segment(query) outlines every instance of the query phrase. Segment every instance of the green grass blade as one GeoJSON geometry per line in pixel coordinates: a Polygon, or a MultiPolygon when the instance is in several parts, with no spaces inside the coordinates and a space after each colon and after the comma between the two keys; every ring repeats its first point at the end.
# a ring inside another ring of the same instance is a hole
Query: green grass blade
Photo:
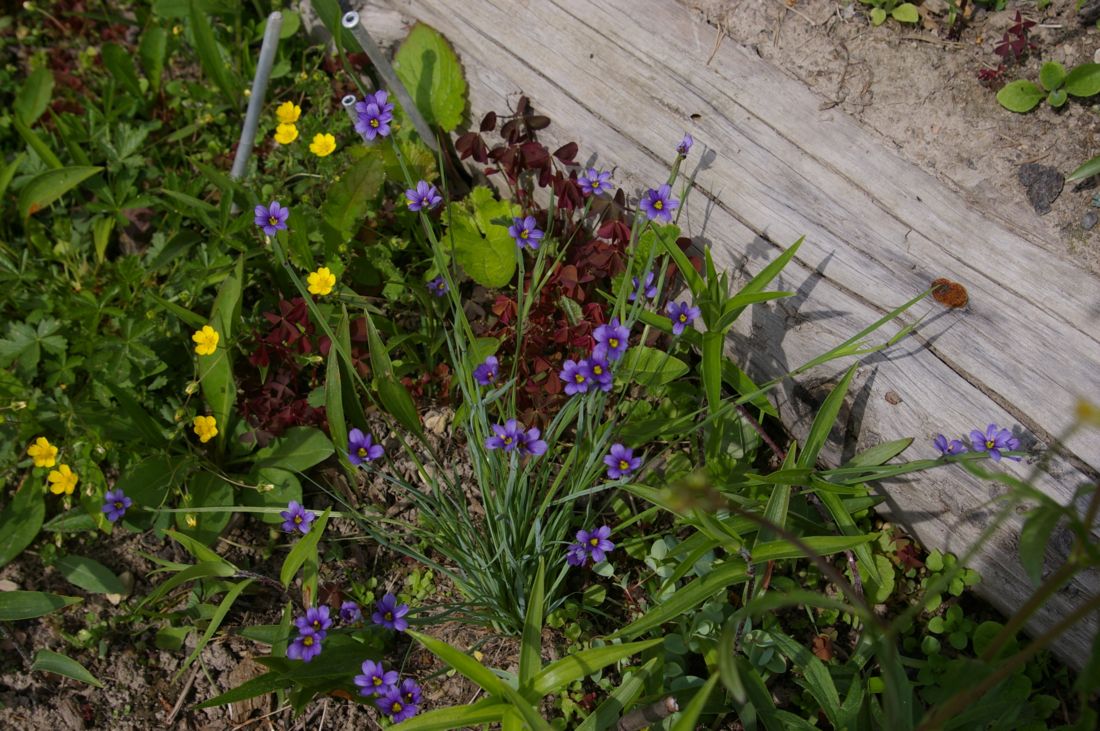
{"type": "Polygon", "coordinates": [[[48,672],[57,674],[89,684],[102,689],[105,685],[100,681],[80,663],[65,655],[47,650],[39,650],[36,654],[32,667],[32,671],[48,672]]]}
{"type": "Polygon", "coordinates": [[[575,731],[599,731],[612,728],[623,714],[640,695],[653,672],[660,662],[661,658],[652,658],[638,670],[629,674],[585,720],[575,728],[575,731]]]}
{"type": "Polygon", "coordinates": [[[206,631],[191,654],[173,677],[173,683],[177,681],[182,674],[195,660],[216,632],[235,601],[244,590],[252,583],[254,579],[247,579],[236,584],[229,590],[211,617],[206,631]]]}
{"type": "Polygon", "coordinates": [[[719,678],[718,674],[712,674],[708,680],[696,693],[686,707],[681,710],[681,715],[671,727],[669,731],[694,731],[699,718],[719,678]]]}
{"type": "Polygon", "coordinates": [[[228,69],[222,49],[216,39],[209,17],[202,4],[196,2],[191,4],[189,19],[195,48],[201,65],[232,106],[239,107],[241,95],[237,82],[228,69]]]}
{"type": "Polygon", "coordinates": [[[716,567],[708,574],[693,581],[677,590],[674,594],[638,619],[614,633],[611,637],[619,637],[630,638],[639,636],[663,624],[684,614],[721,591],[725,590],[730,586],[747,580],[747,571],[745,563],[738,559],[731,559],[716,567]]]}
{"type": "Polygon", "coordinates": [[[540,560],[531,593],[527,599],[528,604],[523,629],[519,661],[519,684],[521,692],[528,687],[542,666],[541,654],[545,574],[545,561],[540,560]]]}
{"type": "Polygon", "coordinates": [[[570,684],[596,672],[605,667],[662,643],[663,639],[655,639],[591,648],[574,653],[549,664],[539,672],[532,682],[532,689],[538,697],[561,690],[570,684]]]}
{"type": "Polygon", "coordinates": [[[483,724],[501,722],[505,713],[511,711],[511,707],[494,699],[486,699],[477,703],[438,709],[423,713],[392,727],[390,731],[445,731],[468,728],[483,724]]]}
{"type": "Polygon", "coordinates": [[[0,592],[0,621],[15,621],[36,618],[64,608],[68,606],[82,602],[82,598],[32,591],[15,590],[11,591],[0,592]]]}
{"type": "Polygon", "coordinates": [[[330,517],[331,509],[327,509],[317,522],[312,525],[308,533],[294,545],[284,562],[280,572],[280,582],[288,588],[299,568],[310,558],[316,563],[317,559],[317,545],[330,517]]]}
{"type": "Polygon", "coordinates": [[[805,468],[813,468],[832,428],[835,424],[857,367],[854,363],[848,370],[837,385],[830,393],[816,415],[805,441],[800,455],[797,462],[797,466],[805,468]]]}
{"type": "Polygon", "coordinates": [[[818,703],[834,728],[843,728],[839,721],[841,704],[838,692],[831,676],[824,664],[805,647],[780,631],[775,630],[768,632],[780,652],[784,655],[802,672],[805,686],[818,703]]]}

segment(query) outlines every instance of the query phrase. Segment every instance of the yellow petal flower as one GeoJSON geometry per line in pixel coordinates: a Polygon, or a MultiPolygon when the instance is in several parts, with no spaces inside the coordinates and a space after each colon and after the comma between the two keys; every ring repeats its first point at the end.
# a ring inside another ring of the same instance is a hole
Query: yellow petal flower
{"type": "Polygon", "coordinates": [[[279,124],[274,137],[279,144],[287,145],[294,141],[298,136],[298,130],[294,124],[279,124]]]}
{"type": "Polygon", "coordinates": [[[275,113],[281,125],[292,124],[299,120],[301,113],[301,107],[290,101],[286,101],[277,108],[275,113]]]}
{"type": "Polygon", "coordinates": [[[309,150],[319,157],[324,157],[332,153],[335,149],[335,139],[333,135],[325,133],[316,134],[310,146],[309,150]]]}
{"type": "Polygon", "coordinates": [[[38,437],[35,442],[27,450],[27,454],[33,458],[35,467],[39,467],[52,468],[56,463],[56,458],[58,451],[57,447],[50,444],[48,440],[44,437],[38,437]]]}
{"type": "Polygon", "coordinates": [[[193,430],[202,443],[206,443],[218,434],[215,417],[211,416],[197,416],[194,421],[193,430]]]}
{"type": "Polygon", "coordinates": [[[195,352],[201,356],[211,355],[215,352],[219,339],[219,333],[210,326],[206,324],[201,330],[194,333],[192,339],[196,343],[195,352]]]}
{"type": "Polygon", "coordinates": [[[327,267],[321,267],[315,272],[309,274],[307,278],[308,286],[308,291],[312,294],[322,296],[330,294],[335,286],[336,278],[327,267]]]}
{"type": "Polygon", "coordinates": [[[65,464],[61,464],[58,469],[50,472],[47,479],[50,484],[50,492],[54,494],[63,494],[70,495],[73,493],[78,480],[77,474],[73,472],[69,466],[65,464]]]}

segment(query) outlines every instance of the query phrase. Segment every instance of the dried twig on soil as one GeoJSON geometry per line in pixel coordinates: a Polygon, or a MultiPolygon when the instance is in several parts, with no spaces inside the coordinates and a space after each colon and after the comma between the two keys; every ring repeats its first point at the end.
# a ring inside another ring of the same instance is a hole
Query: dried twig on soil
{"type": "Polygon", "coordinates": [[[174,721],[181,709],[192,688],[200,668],[200,664],[196,664],[189,675],[182,689],[174,706],[165,721],[165,727],[168,728],[172,727],[174,721]]]}

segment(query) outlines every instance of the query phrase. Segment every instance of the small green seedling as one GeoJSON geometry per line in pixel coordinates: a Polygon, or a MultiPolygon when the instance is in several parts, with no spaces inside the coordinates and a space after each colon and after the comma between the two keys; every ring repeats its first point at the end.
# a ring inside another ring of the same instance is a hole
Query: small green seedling
{"type": "Polygon", "coordinates": [[[1067,73],[1063,65],[1056,62],[1043,63],[1040,73],[1041,87],[1028,80],[1022,79],[1009,83],[998,92],[997,101],[1008,110],[1024,114],[1035,108],[1044,97],[1052,108],[1060,108],[1066,103],[1070,95],[1081,98],[1090,97],[1100,92],[1100,64],[1088,63],[1077,66],[1067,73]]]}
{"type": "Polygon", "coordinates": [[[899,22],[916,24],[919,20],[919,14],[916,6],[908,2],[898,2],[898,0],[860,0],[862,3],[873,6],[870,12],[870,17],[873,25],[878,26],[885,22],[888,16],[899,22]]]}

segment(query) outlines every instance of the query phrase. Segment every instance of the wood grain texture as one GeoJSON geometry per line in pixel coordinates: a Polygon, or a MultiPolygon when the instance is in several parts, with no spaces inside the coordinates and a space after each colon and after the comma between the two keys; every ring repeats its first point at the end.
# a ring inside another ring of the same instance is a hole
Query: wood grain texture
{"type": "MultiPolygon", "coordinates": [[[[944,185],[884,147],[841,111],[819,111],[822,99],[730,40],[724,40],[708,67],[716,32],[680,4],[656,1],[393,0],[389,5],[439,28],[453,42],[467,69],[473,118],[510,108],[522,91],[555,123],[545,134],[549,144],[578,141],[584,163],[615,169],[615,181],[633,196],[664,180],[684,130],[697,140],[684,174],[692,180],[691,198],[680,223],[697,242],[711,246],[717,263],[747,278],[803,234],[807,239],[778,286],[797,291],[797,297],[751,308],[730,338],[729,353],[760,381],[780,375],[842,341],[945,275],[969,289],[970,307],[957,312],[924,302],[914,315],[924,317],[913,337],[862,363],[844,419],[822,457],[835,464],[872,443],[914,435],[913,458],[933,456],[930,439],[939,432],[957,436],[993,422],[1012,427],[1026,445],[1045,445],[1068,428],[1078,396],[1100,399],[1100,282],[958,201],[944,185]]],[[[903,524],[925,545],[964,554],[990,520],[998,488],[972,479],[959,470],[945,468],[883,486],[892,519],[903,524]]],[[[1008,613],[1031,592],[1017,560],[1015,529],[1003,529],[970,563],[985,577],[981,592],[1008,613]]],[[[1100,432],[1077,432],[1040,486],[1063,504],[1100,469],[1100,432]]],[[[781,387],[775,394],[786,424],[803,436],[814,411],[842,366],[833,363],[781,387]]],[[[1100,587],[1096,576],[1082,576],[1060,593],[1030,626],[1041,629],[1100,587]]],[[[1079,627],[1057,649],[1076,665],[1086,656],[1089,627],[1079,627]]],[[[1048,562],[1065,554],[1068,536],[1052,540],[1048,562]]],[[[1023,477],[1027,465],[1005,466],[1023,477]]]]}

